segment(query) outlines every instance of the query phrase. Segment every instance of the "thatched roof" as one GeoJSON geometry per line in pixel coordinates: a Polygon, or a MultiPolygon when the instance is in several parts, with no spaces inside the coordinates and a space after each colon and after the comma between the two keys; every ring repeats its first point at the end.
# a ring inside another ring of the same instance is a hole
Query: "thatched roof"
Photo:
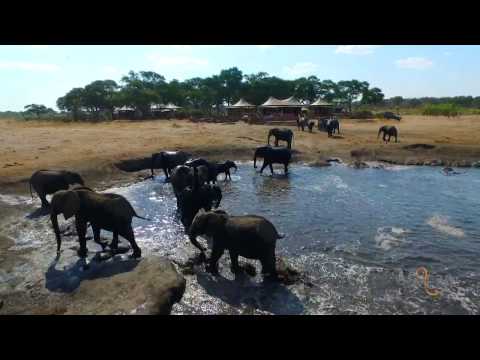
{"type": "Polygon", "coordinates": [[[165,107],[167,109],[175,110],[183,108],[172,103],[168,103],[165,107]]]}
{"type": "Polygon", "coordinates": [[[255,108],[256,106],[247,102],[245,99],[241,98],[238,102],[232,105],[227,107],[228,108],[255,108]]]}
{"type": "Polygon", "coordinates": [[[301,107],[305,105],[301,104],[299,100],[292,96],[292,97],[283,100],[277,99],[273,97],[269,97],[267,101],[260,106],[262,107],[301,107]]]}
{"type": "Polygon", "coordinates": [[[314,102],[309,105],[312,106],[321,106],[330,107],[334,106],[333,104],[326,102],[326,101],[319,98],[314,102]]]}
{"type": "Polygon", "coordinates": [[[136,110],[132,107],[126,106],[122,106],[124,107],[116,108],[115,111],[132,111],[136,110]]]}

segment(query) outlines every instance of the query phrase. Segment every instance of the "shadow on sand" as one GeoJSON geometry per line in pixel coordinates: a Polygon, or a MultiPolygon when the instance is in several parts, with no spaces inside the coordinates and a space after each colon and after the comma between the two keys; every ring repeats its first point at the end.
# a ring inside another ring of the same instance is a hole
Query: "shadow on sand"
{"type": "Polygon", "coordinates": [[[284,285],[278,282],[269,282],[265,281],[261,284],[252,284],[247,274],[242,273],[236,276],[235,280],[230,280],[225,278],[220,275],[214,276],[208,273],[200,272],[197,275],[197,281],[205,290],[210,295],[218,298],[232,306],[238,308],[244,306],[249,306],[264,311],[270,312],[276,315],[298,315],[304,313],[304,307],[299,298],[284,285]]]}
{"type": "Polygon", "coordinates": [[[113,257],[111,261],[104,261],[92,260],[87,264],[86,259],[79,259],[72,265],[66,267],[62,270],[56,269],[59,259],[58,255],[50,265],[45,275],[46,288],[53,292],[68,293],[72,292],[79,287],[82,281],[110,277],[114,275],[131,271],[138,265],[140,259],[123,259],[120,257],[113,257]]]}

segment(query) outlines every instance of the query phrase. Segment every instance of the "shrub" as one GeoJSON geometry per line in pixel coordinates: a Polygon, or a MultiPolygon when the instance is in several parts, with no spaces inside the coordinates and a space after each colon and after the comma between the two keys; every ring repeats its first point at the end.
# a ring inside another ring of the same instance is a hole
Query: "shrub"
{"type": "Polygon", "coordinates": [[[371,111],[363,110],[361,111],[357,111],[352,113],[351,117],[355,119],[369,119],[374,117],[374,115],[371,111]]]}
{"type": "Polygon", "coordinates": [[[461,114],[459,107],[456,105],[451,103],[447,103],[445,104],[431,104],[424,106],[422,113],[423,115],[432,116],[442,116],[453,117],[457,116],[461,114]]]}

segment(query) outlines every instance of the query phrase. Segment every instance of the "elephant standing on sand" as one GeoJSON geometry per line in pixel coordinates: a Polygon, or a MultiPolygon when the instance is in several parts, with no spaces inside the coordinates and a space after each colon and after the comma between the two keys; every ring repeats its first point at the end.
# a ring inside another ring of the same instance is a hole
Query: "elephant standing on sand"
{"type": "Polygon", "coordinates": [[[151,177],[154,178],[154,168],[162,168],[165,174],[166,179],[169,179],[170,173],[175,167],[179,165],[183,165],[191,156],[191,154],[181,151],[162,151],[164,152],[156,153],[152,154],[151,161],[151,177]]]}
{"type": "Polygon", "coordinates": [[[257,157],[262,157],[264,160],[260,173],[262,173],[265,167],[269,165],[271,172],[272,176],[274,173],[272,164],[276,163],[283,164],[284,168],[285,174],[288,174],[288,165],[291,159],[291,150],[287,148],[281,147],[274,148],[270,146],[263,146],[256,149],[254,155],[254,168],[256,168],[256,163],[257,157]]]}
{"type": "Polygon", "coordinates": [[[388,142],[390,142],[390,139],[393,135],[395,138],[395,142],[397,142],[397,138],[398,134],[397,130],[395,126],[381,126],[378,132],[377,138],[377,140],[382,132],[383,132],[383,141],[388,142]],[[388,141],[386,138],[387,134],[388,136],[388,141]]]}
{"type": "Polygon", "coordinates": [[[333,133],[334,134],[335,134],[335,130],[337,130],[337,133],[340,134],[339,125],[339,121],[335,118],[331,118],[333,119],[329,119],[326,124],[326,130],[328,134],[328,137],[331,137],[333,133]]]}
{"type": "Polygon", "coordinates": [[[262,272],[264,275],[274,279],[277,278],[275,249],[277,240],[285,237],[279,234],[273,224],[263,217],[255,215],[233,216],[229,216],[225,211],[219,210],[207,212],[201,212],[196,215],[188,231],[189,237],[193,244],[204,254],[205,250],[196,240],[197,235],[207,235],[213,237],[213,242],[212,253],[207,270],[214,273],[218,273],[218,262],[225,250],[229,251],[231,262],[231,271],[235,274],[239,272],[238,255],[250,259],[259,259],[262,265],[262,272]]]}
{"type": "Polygon", "coordinates": [[[47,208],[49,204],[46,198],[46,194],[52,194],[60,190],[65,190],[69,189],[69,185],[77,184],[84,185],[84,182],[81,176],[77,173],[69,171],[41,170],[37,170],[31,177],[29,181],[30,191],[33,199],[32,187],[40,198],[42,203],[42,207],[47,208]]]}
{"type": "Polygon", "coordinates": [[[51,220],[54,230],[57,242],[57,255],[60,255],[61,243],[61,237],[57,217],[59,214],[63,214],[66,220],[75,215],[75,223],[80,245],[78,252],[78,257],[86,257],[88,252],[86,244],[86,237],[87,223],[91,224],[95,241],[105,247],[100,241],[100,232],[102,229],[113,232],[113,239],[110,247],[114,252],[118,247],[118,236],[120,235],[129,241],[133,249],[132,257],[137,258],[141,257],[141,250],[136,243],[133,230],[131,225],[133,217],[137,217],[142,219],[149,220],[137,215],[130,203],[123,196],[116,194],[107,194],[94,192],[87,188],[78,188],[74,190],[63,190],[56,192],[52,198],[51,205],[51,220]]]}
{"type": "Polygon", "coordinates": [[[267,144],[270,145],[270,137],[273,136],[275,137],[275,146],[279,147],[278,146],[278,142],[279,140],[286,141],[288,149],[291,149],[292,142],[293,138],[293,134],[292,130],[285,128],[281,129],[277,128],[274,128],[269,130],[267,141],[267,144]]]}

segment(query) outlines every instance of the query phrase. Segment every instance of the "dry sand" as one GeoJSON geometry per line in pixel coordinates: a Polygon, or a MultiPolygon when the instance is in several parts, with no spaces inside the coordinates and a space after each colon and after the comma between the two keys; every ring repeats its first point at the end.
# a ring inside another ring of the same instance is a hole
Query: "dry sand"
{"type": "MultiPolygon", "coordinates": [[[[249,125],[242,122],[233,124],[195,123],[185,120],[117,121],[99,124],[0,120],[0,185],[11,188],[22,187],[33,172],[39,169],[71,169],[79,172],[88,180],[123,178],[132,176],[117,169],[114,164],[120,160],[143,157],[162,150],[186,150],[197,156],[202,156],[214,160],[241,160],[252,159],[254,148],[266,143],[267,132],[271,125],[249,125]]],[[[413,164],[436,159],[455,164],[464,160],[471,162],[480,160],[480,116],[464,116],[456,118],[416,116],[405,116],[400,122],[380,120],[340,120],[341,137],[328,138],[326,133],[314,129],[314,133],[302,132],[291,126],[295,134],[293,148],[297,150],[293,161],[314,161],[332,157],[339,157],[346,161],[352,161],[351,150],[360,150],[364,160],[385,160],[403,164],[413,164]],[[399,131],[399,143],[384,144],[377,136],[378,128],[384,124],[396,125],[399,131]],[[434,149],[423,149],[407,150],[402,147],[414,144],[434,144],[434,149]]]]}

